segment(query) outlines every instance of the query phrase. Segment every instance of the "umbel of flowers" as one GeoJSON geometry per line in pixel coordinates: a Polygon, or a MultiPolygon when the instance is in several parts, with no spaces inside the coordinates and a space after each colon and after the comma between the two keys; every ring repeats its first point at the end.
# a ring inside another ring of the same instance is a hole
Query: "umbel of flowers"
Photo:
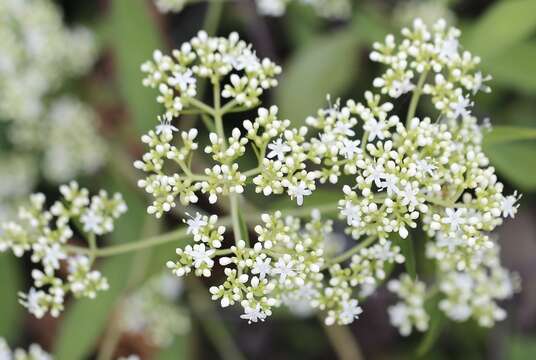
{"type": "Polygon", "coordinates": [[[0,228],[0,252],[11,250],[15,256],[20,257],[29,252],[31,261],[39,265],[31,273],[33,284],[28,293],[20,293],[20,303],[26,307],[30,313],[40,318],[49,313],[56,318],[64,308],[64,301],[67,295],[71,294],[76,297],[94,298],[98,292],[108,289],[108,282],[99,271],[91,269],[94,262],[97,237],[114,231],[114,220],[126,211],[126,206],[120,194],[116,194],[111,197],[104,191],[90,198],[88,190],[80,187],[74,182],[60,187],[62,198],[47,209],[45,203],[45,195],[38,193],[31,196],[29,206],[19,208],[18,220],[3,223],[0,228]],[[75,231],[85,238],[90,246],[87,255],[82,255],[66,243],[75,236],[75,231]],[[68,275],[60,277],[61,269],[65,263],[68,275]]]}
{"type": "Polygon", "coordinates": [[[2,161],[0,172],[0,218],[4,220],[13,213],[21,200],[31,193],[41,174],[47,180],[56,184],[68,181],[82,174],[93,174],[104,162],[105,148],[103,140],[99,137],[96,124],[97,116],[91,108],[73,96],[61,93],[61,89],[67,80],[82,75],[90,69],[97,56],[96,42],[92,33],[84,27],[69,28],[64,25],[60,8],[50,0],[0,0],[0,124],[6,135],[0,146],[2,161]]]}
{"type": "MultiPolygon", "coordinates": [[[[289,4],[293,2],[309,6],[321,17],[332,19],[337,19],[346,18],[351,13],[352,7],[350,0],[255,0],[258,13],[262,15],[278,17],[284,15],[289,4]]],[[[159,11],[164,13],[171,12],[176,13],[182,11],[185,6],[198,2],[200,0],[154,0],[155,4],[159,11]]],[[[204,0],[208,2],[215,0],[204,0]]]]}
{"type": "Polygon", "coordinates": [[[202,32],[168,56],[156,50],[152,59],[141,67],[146,76],[143,84],[159,89],[158,100],[166,109],[157,128],[141,138],[149,149],[134,166],[148,174],[138,184],[155,198],[147,211],[159,217],[181,203],[186,206],[197,203],[200,196],[206,196],[211,204],[229,199],[230,218],[218,219],[216,215],[198,213],[186,220],[193,243],[177,250],[178,260],[166,264],[178,277],[192,273],[197,276],[210,277],[217,262],[223,267],[224,283],[210,288],[211,297],[225,307],[238,303],[245,310],[241,317],[252,323],[271,316],[274,307],[299,301],[323,313],[327,324],[350,324],[362,311],[359,302],[387,280],[394,266],[405,261],[398,244],[411,241],[410,230],[420,228],[427,234],[426,256],[437,262],[435,279],[428,284],[407,274],[387,284],[402,300],[388,310],[392,323],[405,335],[427,329],[429,320],[424,304],[439,294],[438,306],[451,320],[460,321],[475,318],[481,326],[491,326],[506,315],[496,302],[511,296],[517,287],[515,277],[500,265],[498,244],[489,234],[507,217],[513,217],[517,210],[518,194],[504,195],[503,188],[481,147],[483,135],[489,124],[480,124],[472,114],[473,98],[480,92],[491,91],[485,82],[491,78],[478,71],[479,58],[460,48],[458,41],[460,31],[440,20],[430,29],[417,18],[411,28],[402,29],[402,41],[396,43],[394,35],[388,35],[384,44],[376,43],[370,58],[386,65],[386,71],[372,83],[379,92],[367,91],[363,102],[349,101],[343,106],[338,102],[306,119],[306,126],[294,128],[289,120],[279,119],[277,107],[259,107],[259,98],[266,89],[276,86],[281,68],[267,59],[262,59],[234,33],[227,37],[209,37],[202,32]],[[240,205],[248,205],[241,195],[248,185],[264,196],[286,194],[301,207],[317,187],[327,182],[339,185],[342,195],[336,207],[356,245],[338,254],[328,255],[326,239],[332,237],[332,221],[320,215],[323,208],[309,212],[288,210],[255,216],[241,214],[240,205]],[[174,117],[201,112],[208,131],[208,146],[199,150],[197,129],[180,131],[171,123],[174,117]],[[257,116],[236,126],[226,135],[222,121],[234,113],[257,108],[257,116]],[[207,104],[197,97],[197,83],[206,78],[213,87],[212,104],[207,104]],[[436,110],[426,116],[416,117],[418,102],[424,99],[430,100],[436,110]],[[404,120],[393,112],[394,100],[410,97],[404,120]],[[257,156],[257,166],[243,169],[238,161],[248,151],[257,156]],[[225,225],[233,225],[234,244],[224,244],[225,225]],[[256,239],[249,239],[246,223],[250,224],[256,239]]]}

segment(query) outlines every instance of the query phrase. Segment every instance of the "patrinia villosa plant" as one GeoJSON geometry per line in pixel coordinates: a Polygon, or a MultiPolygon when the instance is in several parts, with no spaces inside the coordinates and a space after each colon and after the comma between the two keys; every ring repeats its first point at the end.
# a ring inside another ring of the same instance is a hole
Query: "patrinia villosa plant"
{"type": "MultiPolygon", "coordinates": [[[[22,249],[47,254],[56,246],[72,254],[108,255],[191,237],[194,242],[177,250],[178,259],[167,263],[173,274],[211,277],[216,261],[224,268],[225,280],[221,285],[210,287],[210,294],[225,307],[238,303],[244,308],[242,318],[251,323],[266,319],[276,306],[302,303],[323,313],[327,324],[350,324],[363,311],[358,303],[388,279],[395,265],[414,260],[410,245],[409,229],[422,229],[427,235],[425,256],[436,263],[435,276],[424,283],[413,271],[387,283],[388,288],[402,299],[388,310],[392,322],[404,336],[413,330],[426,331],[430,319],[424,305],[434,304],[455,322],[475,318],[481,326],[491,326],[506,315],[496,302],[511,296],[517,288],[517,279],[500,265],[498,244],[490,234],[507,216],[513,217],[517,210],[518,194],[506,195],[480,145],[488,123],[480,125],[471,113],[474,95],[491,90],[484,82],[490,79],[478,70],[479,58],[459,49],[459,31],[439,20],[430,30],[418,19],[411,28],[402,29],[403,39],[398,45],[390,34],[383,44],[376,43],[370,59],[385,64],[388,69],[372,83],[378,92],[365,92],[365,103],[349,100],[344,107],[337,103],[306,119],[306,126],[293,128],[290,121],[278,119],[278,107],[258,108],[258,116],[225,133],[224,118],[258,107],[263,91],[276,86],[281,68],[268,59],[259,59],[250,46],[233,33],[228,37],[213,38],[202,32],[168,56],[156,50],[152,61],[143,64],[144,84],[159,89],[158,100],[167,110],[160,118],[160,125],[141,138],[150,149],[134,166],[148,174],[138,184],[155,198],[147,212],[159,217],[175,208],[177,200],[184,206],[196,204],[201,193],[212,203],[230,204],[230,216],[220,220],[216,215],[197,213],[186,220],[188,228],[121,247],[104,249],[69,247],[63,244],[68,236],[21,236],[5,230],[1,244],[20,254],[22,249]],[[328,182],[341,186],[340,200],[311,209],[305,207],[259,215],[241,212],[244,188],[250,186],[267,197],[286,193],[301,207],[318,186],[328,182]],[[332,220],[323,215],[336,211],[356,243],[350,249],[333,255],[326,246],[332,235],[332,220]],[[182,114],[201,114],[209,133],[207,147],[198,152],[197,129],[180,132],[170,122],[182,114]],[[411,97],[405,121],[393,114],[393,104],[382,98],[396,98],[411,97]],[[206,78],[213,88],[212,104],[204,103],[198,94],[198,84],[206,78]],[[436,109],[428,116],[416,117],[418,102],[428,98],[436,109]],[[258,165],[243,170],[238,161],[249,150],[256,154],[258,165]],[[228,246],[223,239],[227,224],[232,226],[234,243],[228,246]],[[192,166],[194,155],[197,166],[210,161],[205,170],[197,173],[192,166]],[[257,238],[249,240],[247,225],[252,225],[257,238]]],[[[50,305],[41,305],[46,297],[24,296],[22,301],[32,309],[54,308],[56,281],[47,283],[50,305]]],[[[52,215],[36,207],[27,224],[8,225],[30,234],[52,215]]],[[[35,272],[37,287],[49,276],[47,270],[56,268],[43,260],[45,272],[35,272]]],[[[100,224],[101,219],[93,218],[89,224],[100,224]]]]}

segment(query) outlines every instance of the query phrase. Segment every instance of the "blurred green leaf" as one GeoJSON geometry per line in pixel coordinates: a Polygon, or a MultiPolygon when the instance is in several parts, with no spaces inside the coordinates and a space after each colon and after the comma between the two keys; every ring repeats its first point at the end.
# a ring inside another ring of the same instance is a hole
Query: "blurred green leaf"
{"type": "MultiPolygon", "coordinates": [[[[75,300],[67,310],[61,325],[55,346],[55,358],[59,360],[84,359],[91,353],[98,339],[102,335],[117,302],[127,285],[132,267],[137,265],[132,262],[133,254],[128,254],[111,258],[104,263],[99,269],[108,280],[110,285],[110,290],[101,293],[93,300],[87,299],[75,300]]],[[[137,194],[131,191],[126,184],[122,183],[117,179],[114,183],[113,178],[108,179],[106,189],[113,191],[121,191],[129,208],[126,214],[116,222],[114,231],[109,238],[111,243],[124,243],[138,240],[141,236],[144,219],[146,215],[144,203],[137,194]]]]}
{"type": "Polygon", "coordinates": [[[532,191],[536,190],[536,142],[526,142],[514,142],[488,145],[483,148],[485,152],[490,159],[493,166],[495,166],[499,173],[514,185],[524,191],[532,191]]]}
{"type": "Polygon", "coordinates": [[[156,360],[179,360],[188,358],[188,336],[177,336],[174,341],[172,345],[160,351],[156,357],[156,360]]]}
{"type": "Polygon", "coordinates": [[[9,342],[15,339],[19,334],[19,324],[23,314],[22,307],[18,302],[17,293],[22,290],[22,279],[19,265],[16,258],[10,253],[8,254],[0,254],[0,282],[4,296],[0,296],[0,337],[4,337],[9,342]]]}
{"type": "MultiPolygon", "coordinates": [[[[313,206],[320,206],[328,204],[336,204],[343,196],[339,190],[326,188],[320,188],[316,190],[311,195],[304,198],[304,206],[310,207],[313,206]]],[[[296,201],[289,198],[286,196],[263,206],[268,210],[297,209],[296,201]]]]}
{"type": "Polygon", "coordinates": [[[286,65],[278,87],[275,94],[275,103],[279,104],[281,116],[290,119],[295,127],[304,124],[305,118],[310,115],[315,115],[317,110],[327,106],[326,95],[330,94],[333,101],[344,93],[354,81],[359,64],[359,51],[360,37],[352,27],[348,30],[340,31],[313,39],[305,46],[297,51],[286,65]]]}
{"type": "Polygon", "coordinates": [[[394,237],[398,238],[398,243],[400,247],[401,251],[405,258],[404,264],[406,272],[414,279],[418,278],[417,277],[417,271],[414,246],[413,242],[415,242],[413,238],[410,233],[406,239],[403,239],[397,235],[394,237]]]}
{"type": "Polygon", "coordinates": [[[520,336],[513,336],[508,339],[507,344],[507,349],[505,358],[511,360],[524,360],[533,359],[536,352],[536,337],[520,336]]]}
{"type": "Polygon", "coordinates": [[[487,133],[484,138],[484,146],[491,146],[495,144],[505,143],[514,141],[529,140],[533,139],[536,140],[536,128],[532,128],[509,126],[494,126],[491,132],[487,133]]]}
{"type": "Polygon", "coordinates": [[[114,51],[115,65],[119,87],[122,96],[129,108],[130,114],[134,120],[138,131],[145,132],[154,126],[157,115],[161,113],[161,107],[156,101],[156,95],[153,89],[143,87],[141,83],[143,75],[140,70],[140,65],[151,58],[154,50],[162,49],[164,45],[155,22],[151,17],[147,1],[141,0],[112,0],[110,10],[105,28],[108,42],[114,51]]]}
{"type": "Polygon", "coordinates": [[[67,311],[65,318],[62,322],[54,349],[55,359],[62,360],[80,359],[87,358],[92,351],[98,339],[103,333],[117,300],[124,289],[131,264],[131,255],[124,255],[108,260],[100,270],[107,277],[110,284],[110,289],[99,294],[96,299],[92,300],[88,299],[76,300],[67,311]]]}
{"type": "Polygon", "coordinates": [[[504,53],[509,51],[509,47],[526,39],[536,30],[536,1],[532,0],[504,0],[495,2],[491,7],[473,26],[465,30],[465,35],[463,41],[464,47],[477,54],[485,58],[485,62],[493,55],[500,52],[504,53]]]}
{"type": "Polygon", "coordinates": [[[517,44],[509,48],[508,51],[502,52],[483,61],[482,65],[485,70],[493,76],[493,81],[501,85],[514,88],[521,91],[531,94],[536,94],[536,76],[534,59],[536,58],[536,43],[532,42],[517,44]]]}
{"type": "Polygon", "coordinates": [[[536,141],[529,140],[536,140],[536,128],[531,128],[504,126],[493,127],[491,132],[486,134],[484,139],[483,146],[484,151],[490,159],[491,162],[504,177],[518,187],[526,191],[531,191],[536,189],[536,141]]]}

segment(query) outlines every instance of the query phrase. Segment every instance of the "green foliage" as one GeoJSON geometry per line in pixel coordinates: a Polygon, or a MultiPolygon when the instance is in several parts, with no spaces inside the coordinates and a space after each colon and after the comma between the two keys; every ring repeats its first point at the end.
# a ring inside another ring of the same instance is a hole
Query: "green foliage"
{"type": "Polygon", "coordinates": [[[280,84],[275,93],[275,103],[279,105],[281,117],[290,119],[295,127],[304,124],[307,116],[315,114],[316,109],[327,107],[326,94],[330,94],[333,100],[344,94],[355,78],[360,62],[358,49],[360,44],[360,37],[353,29],[335,32],[334,34],[324,35],[313,40],[296,52],[284,68],[283,76],[280,80],[280,84]]]}
{"type": "Polygon", "coordinates": [[[528,38],[536,29],[536,2],[532,0],[505,0],[498,1],[472,26],[467,31],[463,39],[464,47],[481,56],[486,60],[497,54],[508,52],[510,47],[528,38]]]}
{"type": "Polygon", "coordinates": [[[154,100],[154,90],[141,86],[142,74],[140,70],[140,65],[152,56],[152,52],[156,49],[160,49],[164,46],[155,22],[151,17],[147,2],[143,0],[112,0],[110,11],[105,27],[109,44],[113,50],[118,83],[121,94],[128,107],[138,132],[145,132],[154,126],[157,116],[161,111],[160,107],[154,100]]]}
{"type": "MultiPolygon", "coordinates": [[[[131,270],[139,264],[134,263],[135,255],[130,254],[111,258],[104,263],[100,270],[109,282],[111,288],[93,300],[84,299],[73,302],[67,311],[61,325],[54,349],[56,360],[80,359],[87,357],[92,351],[100,336],[104,334],[107,325],[112,315],[118,300],[128,284],[131,270]]],[[[107,188],[113,191],[121,191],[130,210],[116,223],[116,228],[110,237],[110,242],[116,244],[132,242],[140,238],[145,217],[146,217],[144,204],[137,195],[124,184],[122,186],[116,185],[112,182],[107,188]]]]}
{"type": "Polygon", "coordinates": [[[536,353],[536,338],[532,337],[524,336],[513,336],[507,339],[507,348],[505,358],[511,360],[523,360],[532,359],[536,353]]]}
{"type": "Polygon", "coordinates": [[[486,136],[483,144],[485,153],[488,155],[492,163],[503,176],[523,191],[536,191],[536,128],[523,128],[499,126],[486,136]]]}
{"type": "Polygon", "coordinates": [[[22,306],[18,304],[17,297],[17,293],[22,290],[22,278],[20,272],[20,268],[16,258],[10,253],[5,254],[0,254],[0,283],[2,287],[2,293],[7,295],[0,296],[0,337],[3,337],[10,341],[14,340],[19,334],[21,318],[23,314],[23,310],[22,306]]]}

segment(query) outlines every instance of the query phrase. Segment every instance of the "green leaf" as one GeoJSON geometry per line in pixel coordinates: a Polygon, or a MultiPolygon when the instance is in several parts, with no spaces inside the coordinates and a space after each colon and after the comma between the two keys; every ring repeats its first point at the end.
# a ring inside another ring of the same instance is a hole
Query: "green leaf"
{"type": "Polygon", "coordinates": [[[55,359],[60,360],[80,359],[87,358],[91,353],[98,339],[102,334],[108,322],[117,300],[120,296],[126,285],[126,278],[131,265],[131,255],[124,255],[108,260],[100,270],[108,279],[110,285],[110,289],[104,292],[99,293],[95,300],[86,299],[76,300],[69,308],[66,313],[65,318],[62,322],[54,349],[55,359]]]}
{"type": "Polygon", "coordinates": [[[502,52],[494,56],[485,59],[482,64],[484,70],[493,75],[493,82],[507,87],[511,87],[523,92],[530,94],[536,93],[536,75],[534,63],[536,56],[536,43],[532,42],[528,42],[514,45],[508,48],[508,51],[502,52]]]}
{"type": "Polygon", "coordinates": [[[507,341],[507,348],[505,358],[511,360],[521,360],[532,359],[536,353],[536,338],[527,336],[511,336],[507,341]]]}
{"type": "Polygon", "coordinates": [[[439,296],[437,295],[430,300],[429,306],[427,306],[427,310],[431,317],[429,329],[424,336],[417,348],[416,353],[417,357],[421,358],[428,355],[434,345],[438,340],[445,325],[445,317],[443,313],[439,310],[438,305],[439,296]]]}
{"type": "Polygon", "coordinates": [[[536,142],[525,142],[515,142],[489,145],[484,147],[484,151],[490,159],[493,166],[495,166],[499,173],[514,185],[523,191],[528,192],[536,190],[536,142]]]}
{"type": "Polygon", "coordinates": [[[358,48],[360,44],[360,36],[351,28],[348,30],[340,31],[311,40],[308,44],[297,51],[286,65],[275,95],[275,103],[279,104],[281,117],[290,119],[294,126],[303,125],[307,116],[316,114],[317,110],[327,106],[326,95],[330,94],[333,101],[347,90],[354,80],[359,64],[359,55],[358,48]]]}
{"type": "Polygon", "coordinates": [[[147,1],[141,0],[113,0],[111,3],[110,12],[104,29],[110,45],[114,50],[114,57],[117,80],[121,94],[129,108],[130,114],[134,120],[138,131],[145,132],[155,126],[156,116],[162,112],[160,105],[156,102],[156,94],[154,90],[142,86],[142,74],[140,70],[140,65],[152,57],[153,51],[164,47],[161,37],[154,21],[151,17],[147,1]]]}
{"type": "Polygon", "coordinates": [[[156,360],[176,360],[187,359],[189,354],[188,353],[188,336],[177,336],[174,341],[172,345],[160,351],[156,357],[156,360]]]}
{"type": "Polygon", "coordinates": [[[496,144],[502,144],[515,141],[528,140],[536,140],[536,128],[532,128],[509,126],[494,126],[491,132],[485,134],[484,141],[484,147],[492,146],[496,144]]]}
{"type": "MultiPolygon", "coordinates": [[[[55,346],[55,359],[60,360],[81,359],[86,358],[90,355],[100,336],[102,335],[117,302],[128,284],[129,275],[133,266],[139,265],[133,263],[133,253],[107,259],[99,269],[108,280],[110,286],[109,290],[99,293],[95,300],[87,299],[75,300],[67,309],[61,325],[55,346]]],[[[118,191],[122,193],[129,208],[126,214],[116,222],[114,231],[110,236],[110,242],[115,244],[136,241],[141,237],[144,220],[146,216],[145,207],[139,196],[134,192],[129,190],[128,186],[118,181],[114,182],[113,177],[107,181],[105,188],[111,191],[118,191]]]]}
{"type": "Polygon", "coordinates": [[[399,238],[398,242],[401,249],[401,251],[405,258],[405,262],[404,263],[406,272],[414,279],[418,278],[417,277],[416,263],[414,246],[413,242],[414,240],[410,234],[406,239],[399,238]]]}
{"type": "Polygon", "coordinates": [[[17,300],[17,293],[22,290],[22,278],[19,265],[15,258],[10,254],[0,254],[0,282],[3,294],[0,298],[0,337],[4,337],[9,343],[19,335],[20,325],[23,313],[22,307],[17,300]]]}
{"type": "Polygon", "coordinates": [[[495,2],[493,6],[483,15],[473,27],[465,30],[465,35],[463,41],[464,47],[468,49],[472,52],[481,56],[487,61],[487,58],[497,53],[504,52],[508,52],[509,47],[526,39],[536,30],[536,1],[532,0],[504,0],[495,2]]]}
{"type": "Polygon", "coordinates": [[[526,191],[531,191],[536,189],[536,140],[536,128],[530,128],[506,126],[499,126],[494,128],[491,132],[485,135],[483,146],[483,150],[490,159],[492,165],[496,167],[499,173],[515,185],[526,191]]]}

